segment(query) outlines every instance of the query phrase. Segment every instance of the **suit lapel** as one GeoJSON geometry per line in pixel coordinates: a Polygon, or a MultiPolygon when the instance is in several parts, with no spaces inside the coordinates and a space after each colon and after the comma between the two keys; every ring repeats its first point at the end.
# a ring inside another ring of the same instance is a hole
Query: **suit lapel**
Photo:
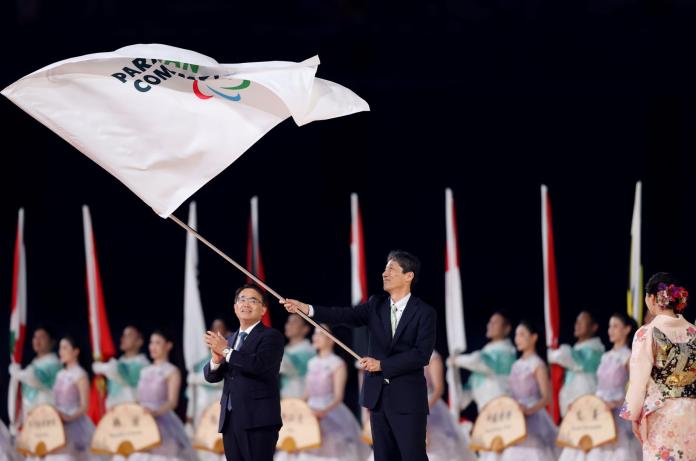
{"type": "Polygon", "coordinates": [[[256,343],[262,332],[265,327],[261,322],[255,326],[247,337],[242,344],[239,351],[244,351],[248,344],[251,349],[251,345],[256,343]]]}
{"type": "Polygon", "coordinates": [[[390,297],[387,297],[385,301],[383,302],[380,314],[381,314],[382,323],[384,328],[384,332],[387,339],[386,343],[389,344],[391,341],[392,334],[391,330],[390,307],[391,302],[390,297]]]}
{"type": "Polygon", "coordinates": [[[228,345],[230,348],[234,348],[235,343],[239,333],[239,330],[236,331],[226,337],[228,344],[228,345]]]}
{"type": "Polygon", "coordinates": [[[416,306],[417,302],[416,298],[412,295],[409,300],[406,306],[398,323],[396,331],[392,339],[392,345],[396,342],[408,323],[414,316],[417,310],[416,306]]]}

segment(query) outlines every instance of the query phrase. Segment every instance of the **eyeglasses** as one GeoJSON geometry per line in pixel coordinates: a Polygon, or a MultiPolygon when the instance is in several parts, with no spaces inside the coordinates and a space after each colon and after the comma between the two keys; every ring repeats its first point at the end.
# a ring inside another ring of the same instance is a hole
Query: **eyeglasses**
{"type": "Polygon", "coordinates": [[[244,303],[256,307],[254,306],[262,305],[262,301],[259,300],[255,298],[238,297],[236,301],[236,303],[240,303],[239,304],[244,303]]]}

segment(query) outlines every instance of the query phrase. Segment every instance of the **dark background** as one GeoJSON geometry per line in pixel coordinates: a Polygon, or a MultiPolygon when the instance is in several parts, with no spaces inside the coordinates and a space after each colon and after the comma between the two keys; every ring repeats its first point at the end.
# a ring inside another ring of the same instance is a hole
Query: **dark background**
{"type": "MultiPolygon", "coordinates": [[[[457,207],[466,325],[471,350],[484,345],[485,322],[493,309],[504,308],[543,325],[543,302],[539,185],[548,184],[553,204],[563,341],[571,341],[573,319],[582,308],[594,312],[604,329],[611,312],[626,309],[631,218],[635,180],[644,180],[643,259],[646,275],[659,270],[673,271],[693,289],[695,245],[692,236],[696,217],[694,175],[694,57],[696,6],[688,0],[443,0],[439,1],[287,0],[278,3],[229,1],[13,0],[0,6],[1,88],[43,66],[62,59],[139,43],[156,42],[191,49],[226,63],[271,60],[300,61],[318,53],[322,60],[318,75],[351,88],[370,103],[372,111],[297,128],[291,120],[282,123],[194,196],[199,208],[199,231],[238,261],[244,261],[250,196],[259,195],[261,246],[269,284],[282,294],[325,305],[350,303],[349,193],[359,192],[363,212],[370,293],[381,292],[380,274],[389,249],[404,248],[421,257],[424,271],[415,292],[439,310],[437,349],[446,354],[444,315],[444,188],[453,187],[457,207]]],[[[91,208],[108,313],[114,337],[131,321],[147,331],[162,326],[181,332],[185,233],[174,224],[160,218],[114,178],[4,98],[0,102],[3,137],[0,180],[0,325],[8,325],[17,209],[25,206],[28,273],[28,330],[47,324],[57,335],[72,333],[88,346],[81,204],[91,208]]],[[[219,314],[233,320],[232,295],[244,278],[214,253],[200,247],[200,288],[207,321],[219,314]]],[[[272,309],[273,325],[282,327],[285,311],[272,309]]],[[[0,368],[0,395],[6,395],[5,360],[0,368]]],[[[347,400],[354,408],[356,397],[352,380],[347,400]]],[[[7,340],[1,340],[0,356],[7,357],[7,340]]],[[[6,419],[5,399],[0,399],[0,417],[6,419]]],[[[180,342],[173,359],[181,364],[180,342]]],[[[27,340],[26,361],[32,358],[27,340]]],[[[184,206],[176,215],[185,220],[184,206]]]]}

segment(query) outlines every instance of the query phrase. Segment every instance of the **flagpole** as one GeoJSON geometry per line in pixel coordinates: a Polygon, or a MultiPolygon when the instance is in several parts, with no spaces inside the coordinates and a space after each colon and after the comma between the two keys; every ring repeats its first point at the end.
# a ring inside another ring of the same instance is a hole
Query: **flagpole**
{"type": "MultiPolygon", "coordinates": [[[[176,223],[231,264],[253,281],[270,293],[280,301],[285,299],[268,285],[231,258],[206,239],[195,230],[177,218],[175,215],[172,214],[167,217],[176,223]]],[[[296,313],[309,323],[331,339],[342,348],[357,360],[362,358],[350,348],[324,328],[307,315],[298,309],[296,313]]]]}

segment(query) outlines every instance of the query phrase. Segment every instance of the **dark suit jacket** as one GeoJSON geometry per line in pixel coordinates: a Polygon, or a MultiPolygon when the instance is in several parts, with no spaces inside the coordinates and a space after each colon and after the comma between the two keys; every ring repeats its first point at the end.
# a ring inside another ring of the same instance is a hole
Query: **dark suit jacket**
{"type": "Polygon", "coordinates": [[[383,386],[388,385],[392,396],[399,401],[399,410],[404,413],[428,413],[427,389],[423,368],[428,364],[434,347],[436,334],[436,311],[423,301],[412,295],[403,312],[393,338],[391,332],[390,299],[386,296],[372,296],[366,303],[350,308],[335,308],[314,306],[314,320],[331,324],[342,324],[354,327],[367,325],[369,333],[368,356],[380,360],[382,372],[366,373],[361,395],[361,404],[369,409],[373,409],[378,402],[383,386]],[[384,378],[389,380],[389,384],[385,383],[384,378]]]}
{"type": "MultiPolygon", "coordinates": [[[[229,363],[224,360],[216,371],[211,371],[209,362],[203,370],[206,381],[213,383],[225,380],[221,400],[221,413],[219,423],[219,432],[222,432],[227,416],[227,399],[231,400],[236,424],[245,429],[269,426],[282,427],[280,407],[279,378],[279,370],[284,350],[284,338],[279,331],[266,327],[260,322],[253,329],[239,350],[231,353],[229,363]]],[[[236,341],[239,331],[227,337],[228,343],[232,348],[236,341]]]]}

